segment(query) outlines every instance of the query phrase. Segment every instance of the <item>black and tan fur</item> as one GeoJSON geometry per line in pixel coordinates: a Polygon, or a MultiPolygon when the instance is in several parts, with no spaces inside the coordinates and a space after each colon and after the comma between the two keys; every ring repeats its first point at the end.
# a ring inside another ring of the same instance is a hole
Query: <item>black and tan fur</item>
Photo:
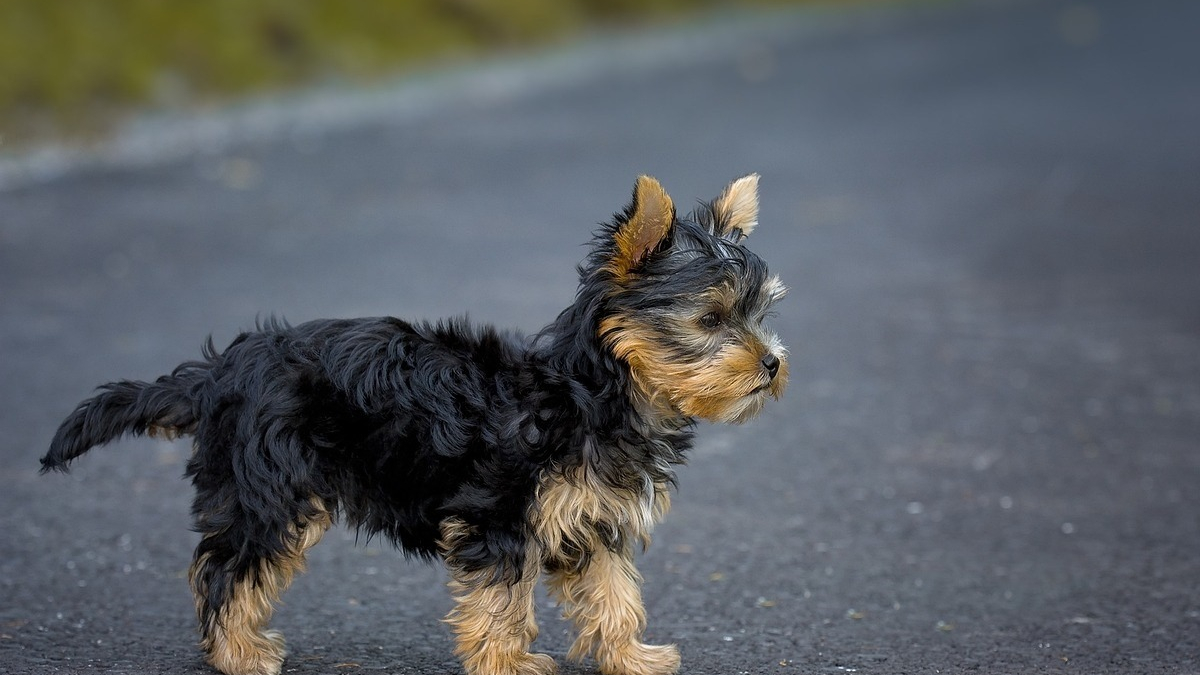
{"type": "Polygon", "coordinates": [[[766,398],[781,395],[787,379],[786,350],[762,322],[785,288],[741,242],[758,224],[757,176],[746,176],[687,218],[678,217],[670,197],[653,178],[638,178],[632,203],[596,234],[575,302],[532,339],[458,321],[415,324],[392,318],[316,321],[294,326],[272,321],[240,336],[220,353],[209,342],[200,361],[185,363],[154,382],[115,381],[84,402],[64,421],[42,461],[44,470],[65,470],[73,458],[126,434],[192,435],[196,448],[185,470],[196,490],[192,513],[201,536],[190,571],[203,648],[210,664],[228,675],[279,674],[285,655],[282,637],[267,627],[274,605],[327,529],[340,520],[370,535],[383,534],[408,554],[445,560],[456,605],[446,619],[457,636],[457,653],[469,675],[540,675],[555,671],[553,659],[528,651],[537,634],[533,590],[540,574],[579,632],[568,657],[593,657],[604,674],[650,675],[676,672],[680,659],[675,647],[642,644],[646,623],[634,553],[649,542],[653,525],[667,512],[674,471],[690,445],[695,418],[738,423],[757,414],[766,398]]]}

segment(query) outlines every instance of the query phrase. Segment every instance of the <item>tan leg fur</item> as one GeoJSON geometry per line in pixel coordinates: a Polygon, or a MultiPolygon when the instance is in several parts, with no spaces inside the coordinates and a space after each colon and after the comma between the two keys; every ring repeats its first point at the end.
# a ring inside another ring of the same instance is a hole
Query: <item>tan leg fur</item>
{"type": "Polygon", "coordinates": [[[455,567],[453,559],[454,544],[469,533],[468,526],[458,519],[449,519],[442,524],[442,550],[446,554],[451,577],[450,586],[456,605],[444,620],[451,626],[457,637],[456,655],[460,658],[468,675],[552,675],[557,667],[549,655],[529,653],[529,648],[538,633],[534,608],[534,594],[540,559],[535,550],[528,552],[521,580],[512,586],[495,580],[490,571],[466,572],[455,567]]]}
{"type": "MultiPolygon", "coordinates": [[[[206,629],[201,644],[211,665],[227,675],[279,675],[286,652],[283,634],[265,628],[273,612],[275,604],[296,575],[305,569],[305,551],[318,543],[333,522],[322,504],[318,516],[295,528],[294,538],[287,553],[278,560],[263,562],[256,575],[238,582],[230,599],[206,629]]],[[[207,557],[202,557],[193,563],[189,573],[194,588],[200,572],[207,563],[207,557]]]]}
{"type": "Polygon", "coordinates": [[[665,485],[653,485],[651,493],[634,496],[622,494],[578,474],[569,479],[558,477],[548,480],[539,496],[538,533],[550,552],[545,558],[552,563],[546,585],[575,625],[579,633],[567,657],[579,661],[594,653],[603,675],[664,675],[678,671],[680,663],[678,651],[674,645],[652,646],[640,642],[647,623],[640,590],[642,578],[633,563],[633,542],[648,543],[652,526],[669,509],[669,494],[665,485]],[[571,561],[571,550],[588,552],[580,560],[571,561]]]}

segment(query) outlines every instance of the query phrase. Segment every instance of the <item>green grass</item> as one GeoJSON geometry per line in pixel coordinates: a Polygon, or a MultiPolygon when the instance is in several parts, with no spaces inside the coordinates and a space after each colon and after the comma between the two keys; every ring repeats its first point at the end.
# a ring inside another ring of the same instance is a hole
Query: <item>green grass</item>
{"type": "Polygon", "coordinates": [[[227,99],[245,93],[324,81],[366,81],[428,61],[482,53],[565,39],[584,29],[617,22],[643,23],[719,6],[716,0],[0,0],[0,131],[9,146],[60,135],[101,132],[129,110],[147,107],[174,108],[227,99]]]}

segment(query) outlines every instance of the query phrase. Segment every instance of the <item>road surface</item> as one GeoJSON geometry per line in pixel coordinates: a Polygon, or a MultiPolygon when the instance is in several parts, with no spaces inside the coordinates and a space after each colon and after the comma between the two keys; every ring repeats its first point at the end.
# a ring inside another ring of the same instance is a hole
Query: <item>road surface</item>
{"type": "MultiPolygon", "coordinates": [[[[383,101],[424,101],[391,115],[373,92],[332,101],[352,112],[303,124],[304,114],[227,134],[137,156],[118,153],[10,184],[0,199],[0,671],[8,673],[210,673],[198,653],[185,574],[192,546],[182,443],[125,440],[85,457],[70,476],[37,476],[37,462],[60,419],[101,381],[153,377],[194,356],[208,333],[220,344],[272,313],[296,322],[318,317],[391,314],[416,319],[460,314],[533,332],[569,301],[591,226],[622,206],[638,173],[656,174],[681,206],[715,195],[727,181],[754,170],[762,175],[762,224],[749,240],[792,288],[775,323],[792,352],[792,385],[783,400],[743,427],[703,427],[671,513],[642,560],[651,641],[678,643],[686,674],[791,673],[1200,673],[1200,68],[1200,3],[1021,0],[815,10],[733,17],[565,49],[485,69],[398,85],[383,101]]],[[[290,639],[287,673],[461,673],[443,617],[450,605],[443,572],[338,528],[315,550],[274,622],[290,639]]],[[[539,649],[562,659],[571,639],[544,595],[539,649]]],[[[595,664],[561,664],[563,674],[595,673],[595,664]]]]}

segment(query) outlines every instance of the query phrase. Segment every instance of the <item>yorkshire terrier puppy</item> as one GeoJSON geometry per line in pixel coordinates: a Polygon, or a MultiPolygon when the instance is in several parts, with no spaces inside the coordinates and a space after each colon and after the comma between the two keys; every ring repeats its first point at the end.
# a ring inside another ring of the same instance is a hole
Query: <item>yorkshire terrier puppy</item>
{"type": "Polygon", "coordinates": [[[687,218],[678,218],[672,200],[653,177],[638,178],[631,203],[595,235],[574,303],[532,338],[457,321],[413,324],[394,318],[319,320],[295,326],[273,321],[240,335],[221,353],[208,341],[201,360],[184,363],[154,382],[114,381],[80,404],[59,428],[42,463],[43,472],[62,469],[89,449],[124,435],[193,436],[195,449],[185,468],[196,490],[192,511],[200,540],[189,572],[204,653],[210,665],[229,675],[279,674],[285,655],[283,636],[266,628],[274,604],[304,563],[305,553],[337,519],[371,535],[383,534],[407,554],[445,560],[456,605],[446,619],[457,636],[457,653],[469,675],[544,675],[556,671],[551,657],[528,651],[537,634],[533,591],[540,574],[579,632],[568,658],[595,657],[601,673],[631,675],[673,674],[680,664],[677,647],[642,644],[646,621],[633,554],[668,508],[675,465],[683,463],[696,418],[739,424],[758,413],[768,397],[780,397],[787,380],[786,350],[763,321],[786,290],[759,257],[741,245],[758,220],[757,174],[739,179],[687,218]]]}

